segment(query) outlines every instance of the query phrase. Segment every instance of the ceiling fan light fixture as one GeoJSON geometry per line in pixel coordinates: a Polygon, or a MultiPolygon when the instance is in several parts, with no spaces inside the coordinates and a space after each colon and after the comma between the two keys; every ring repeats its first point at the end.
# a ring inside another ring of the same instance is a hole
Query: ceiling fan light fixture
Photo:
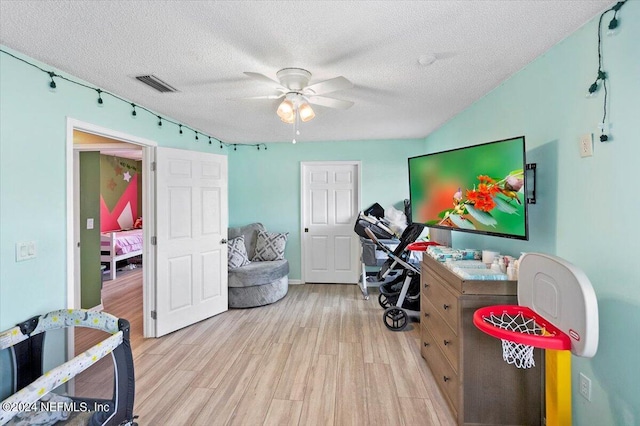
{"type": "Polygon", "coordinates": [[[297,114],[293,113],[288,116],[284,117],[280,117],[282,122],[289,124],[294,124],[296,116],[296,115],[297,114]]]}
{"type": "Polygon", "coordinates": [[[306,101],[299,106],[298,111],[300,118],[303,122],[307,122],[311,120],[315,117],[315,113],[310,105],[306,101]]]}
{"type": "Polygon", "coordinates": [[[285,99],[279,106],[277,110],[277,114],[283,121],[290,120],[295,114],[294,103],[287,99],[285,99]]]}

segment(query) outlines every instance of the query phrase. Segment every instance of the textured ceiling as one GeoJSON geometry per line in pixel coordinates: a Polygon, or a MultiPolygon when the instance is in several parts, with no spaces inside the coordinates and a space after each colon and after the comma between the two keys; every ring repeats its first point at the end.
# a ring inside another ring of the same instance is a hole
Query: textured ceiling
{"type": "Polygon", "coordinates": [[[341,75],[354,82],[354,88],[330,95],[356,103],[345,111],[316,106],[316,119],[301,124],[299,141],[423,138],[613,3],[607,0],[547,1],[126,1],[0,1],[0,43],[104,89],[229,143],[289,141],[293,135],[292,126],[281,122],[275,113],[279,100],[228,100],[234,98],[275,93],[265,84],[246,77],[244,71],[258,72],[275,79],[275,73],[283,67],[302,67],[312,72],[311,84],[341,75]],[[132,78],[136,75],[152,73],[180,91],[161,94],[132,78]],[[437,60],[429,66],[421,66],[418,58],[434,54],[437,60]]]}

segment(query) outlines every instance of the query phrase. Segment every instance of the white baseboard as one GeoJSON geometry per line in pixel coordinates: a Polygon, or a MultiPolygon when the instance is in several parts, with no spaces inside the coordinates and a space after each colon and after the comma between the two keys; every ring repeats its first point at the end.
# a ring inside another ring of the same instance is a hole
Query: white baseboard
{"type": "Polygon", "coordinates": [[[305,284],[302,280],[296,279],[295,280],[291,279],[289,281],[290,286],[291,285],[298,285],[305,284]]]}
{"type": "Polygon", "coordinates": [[[90,311],[96,311],[100,312],[104,310],[103,305],[102,303],[98,305],[88,309],[90,311]]]}

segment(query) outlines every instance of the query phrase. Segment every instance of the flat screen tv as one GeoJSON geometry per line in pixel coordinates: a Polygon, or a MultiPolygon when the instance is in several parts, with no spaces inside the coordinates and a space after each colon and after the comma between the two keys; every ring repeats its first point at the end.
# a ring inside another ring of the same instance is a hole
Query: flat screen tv
{"type": "Polygon", "coordinates": [[[410,195],[412,209],[411,218],[413,222],[423,223],[430,227],[447,229],[527,240],[528,236],[525,178],[525,136],[414,157],[408,159],[410,195]]]}

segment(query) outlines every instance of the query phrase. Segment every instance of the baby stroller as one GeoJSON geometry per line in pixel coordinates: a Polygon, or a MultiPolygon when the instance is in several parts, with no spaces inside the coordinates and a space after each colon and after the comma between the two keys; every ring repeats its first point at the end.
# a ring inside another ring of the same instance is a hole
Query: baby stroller
{"type": "Polygon", "coordinates": [[[384,217],[384,209],[376,203],[367,209],[360,212],[355,223],[354,230],[357,235],[359,235],[362,247],[362,275],[359,284],[364,297],[368,301],[369,295],[367,287],[367,283],[374,283],[379,285],[380,281],[377,276],[371,276],[378,273],[378,270],[368,272],[367,267],[375,266],[379,269],[386,259],[386,254],[383,258],[379,253],[376,255],[376,245],[372,242],[364,231],[368,227],[383,243],[390,244],[394,244],[398,242],[398,235],[391,229],[390,224],[384,217]]]}
{"type": "Polygon", "coordinates": [[[370,228],[376,237],[383,239],[390,239],[397,238],[397,236],[389,226],[388,222],[384,220],[384,209],[377,203],[375,203],[365,210],[360,212],[353,230],[361,237],[365,238],[369,238],[367,234],[363,231],[367,228],[370,228]]]}
{"type": "Polygon", "coordinates": [[[416,240],[423,230],[425,225],[413,223],[409,225],[402,234],[400,244],[393,251],[379,241],[375,234],[368,227],[364,231],[367,235],[388,257],[378,273],[378,279],[384,279],[393,269],[402,268],[401,274],[394,280],[380,285],[379,303],[384,308],[383,321],[386,327],[393,331],[401,331],[407,326],[410,316],[419,320],[420,298],[420,271],[417,266],[410,263],[408,258],[410,253],[407,249],[408,245],[416,240]]]}

